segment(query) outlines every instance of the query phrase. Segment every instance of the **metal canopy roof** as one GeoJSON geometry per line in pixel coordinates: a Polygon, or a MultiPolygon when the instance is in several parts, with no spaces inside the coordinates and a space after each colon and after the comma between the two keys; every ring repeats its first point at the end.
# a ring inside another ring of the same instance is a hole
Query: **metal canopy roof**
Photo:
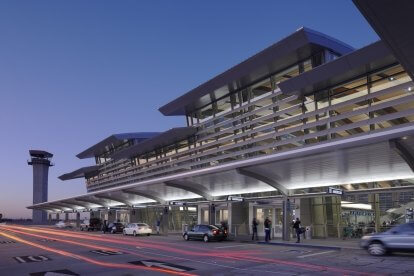
{"type": "Polygon", "coordinates": [[[396,57],[408,73],[413,80],[414,78],[414,40],[412,19],[414,8],[414,1],[409,0],[401,1],[377,0],[353,0],[354,3],[376,32],[392,51],[396,57]]]}
{"type": "Polygon", "coordinates": [[[121,144],[124,140],[135,140],[139,142],[144,140],[155,136],[159,134],[159,132],[138,132],[134,133],[130,133],[114,134],[108,137],[87,149],[75,156],[81,159],[94,157],[108,151],[109,146],[121,144]]]}
{"type": "Polygon", "coordinates": [[[348,53],[354,50],[351,46],[329,36],[307,28],[301,28],[292,34],[262,51],[192,90],[158,109],[166,116],[183,115],[200,107],[210,103],[214,99],[219,98],[231,92],[244,87],[259,79],[281,70],[309,57],[313,54],[325,49],[329,49],[341,55],[348,53]]]}
{"type": "Polygon", "coordinates": [[[89,166],[80,168],[72,172],[64,174],[58,177],[59,179],[64,181],[67,180],[85,177],[86,175],[90,175],[96,172],[97,174],[100,167],[100,165],[95,165],[93,166],[89,166]]]}
{"type": "Polygon", "coordinates": [[[367,73],[397,62],[397,61],[383,41],[378,41],[374,43],[345,55],[335,60],[317,67],[310,71],[301,74],[279,84],[279,86],[283,93],[288,94],[297,93],[306,94],[328,88],[332,86],[357,77],[367,73]]]}
{"type": "Polygon", "coordinates": [[[150,152],[158,148],[174,144],[192,136],[197,132],[196,128],[192,127],[181,127],[177,128],[173,128],[137,144],[115,153],[110,157],[114,160],[125,159],[134,157],[145,153],[150,152]]]}
{"type": "MultiPolygon", "coordinates": [[[[409,124],[358,136],[319,144],[313,144],[300,149],[243,160],[228,164],[195,170],[124,185],[64,199],[36,204],[28,207],[32,209],[49,209],[71,211],[84,204],[90,208],[102,207],[131,206],[148,203],[157,205],[166,203],[174,200],[203,199],[198,192],[185,186],[195,186],[214,197],[236,194],[244,194],[276,191],[275,186],[279,185],[288,190],[336,185],[370,182],[391,181],[395,179],[414,179],[414,173],[398,152],[393,149],[389,140],[407,135],[414,135],[413,124],[409,124]],[[266,178],[274,180],[275,184],[267,183],[266,178]],[[238,168],[248,171],[240,174],[238,168]],[[169,185],[172,180],[175,184],[169,185]],[[62,207],[58,204],[66,204],[62,207]]],[[[414,149],[414,136],[409,136],[404,140],[405,146],[414,149]]],[[[414,190],[414,185],[410,184],[409,189],[414,190]]]]}

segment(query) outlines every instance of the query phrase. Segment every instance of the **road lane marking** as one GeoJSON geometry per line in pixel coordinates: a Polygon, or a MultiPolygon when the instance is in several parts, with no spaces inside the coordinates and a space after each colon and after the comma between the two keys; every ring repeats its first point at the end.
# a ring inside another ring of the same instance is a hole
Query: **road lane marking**
{"type": "MultiPolygon", "coordinates": [[[[369,273],[350,271],[334,267],[330,267],[324,266],[307,264],[303,263],[287,261],[278,259],[274,259],[260,258],[252,256],[244,256],[242,253],[240,256],[237,255],[228,259],[233,259],[242,262],[250,261],[253,262],[261,262],[269,264],[273,264],[277,265],[279,264],[293,266],[303,269],[318,271],[321,269],[323,270],[334,271],[348,274],[353,273],[364,275],[371,275],[369,273]]],[[[232,268],[237,270],[246,271],[268,272],[278,274],[282,273],[279,271],[271,271],[259,270],[245,269],[237,267],[233,267],[226,265],[221,265],[217,264],[217,266],[228,268],[232,268]]],[[[164,255],[164,256],[176,259],[181,259],[183,260],[187,258],[182,258],[169,255],[162,254],[158,254],[153,252],[149,252],[146,254],[151,254],[160,256],[164,255]]],[[[192,259],[186,259],[191,262],[208,263],[192,259]]],[[[26,235],[32,235],[34,234],[24,233],[26,235]]],[[[123,266],[123,264],[117,264],[117,266],[123,266]]],[[[1,230],[0,235],[4,235],[1,230]]],[[[291,273],[287,273],[285,274],[291,275],[291,273]]],[[[112,246],[115,247],[122,249],[116,246],[112,246]]],[[[27,240],[25,243],[29,243],[27,240]]],[[[82,256],[76,256],[80,258],[82,256]]],[[[81,260],[85,259],[83,257],[81,260]]],[[[86,238],[80,237],[84,239],[86,238]]],[[[225,258],[227,257],[221,256],[225,258]]],[[[101,241],[97,240],[95,241],[101,241]]]]}
{"type": "Polygon", "coordinates": [[[303,258],[319,255],[331,253],[336,251],[334,251],[330,250],[332,251],[327,251],[315,253],[306,255],[298,256],[298,258],[303,258]]]}
{"type": "MultiPolygon", "coordinates": [[[[194,275],[185,272],[181,272],[168,270],[162,268],[152,267],[138,266],[130,264],[116,263],[104,262],[66,251],[45,246],[8,234],[0,231],[0,235],[8,238],[13,239],[22,243],[28,245],[61,255],[68,257],[75,258],[84,261],[88,263],[105,267],[120,269],[143,269],[154,272],[173,274],[177,275],[190,276],[194,275]]],[[[26,262],[28,261],[22,257],[26,262]]]]}
{"type": "Polygon", "coordinates": [[[139,261],[129,262],[130,263],[138,265],[143,265],[149,267],[158,267],[176,271],[181,272],[196,270],[193,268],[187,267],[179,265],[172,263],[165,262],[156,260],[143,260],[139,261]]]}
{"type": "Polygon", "coordinates": [[[26,262],[23,258],[19,257],[13,257],[20,263],[26,263],[26,262]]]}
{"type": "Polygon", "coordinates": [[[214,247],[217,249],[227,248],[238,247],[247,246],[250,244],[244,244],[242,245],[236,245],[226,246],[214,247]]]}

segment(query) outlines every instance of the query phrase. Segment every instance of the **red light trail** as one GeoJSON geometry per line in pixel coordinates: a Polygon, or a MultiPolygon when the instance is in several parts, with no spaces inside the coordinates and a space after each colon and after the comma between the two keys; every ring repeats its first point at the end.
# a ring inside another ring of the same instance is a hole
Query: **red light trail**
{"type": "MultiPolygon", "coordinates": [[[[117,238],[104,238],[92,235],[88,235],[73,233],[67,231],[42,229],[43,228],[32,228],[8,225],[3,227],[8,230],[20,234],[44,238],[51,238],[48,236],[44,236],[32,233],[27,233],[27,231],[79,239],[101,242],[111,243],[132,246],[137,246],[144,247],[148,249],[156,249],[162,251],[172,252],[184,255],[198,256],[252,262],[270,264],[276,264],[288,266],[294,266],[302,269],[314,271],[327,271],[337,273],[344,275],[354,274],[361,275],[375,275],[371,273],[362,272],[321,265],[317,265],[284,260],[259,257],[256,255],[263,254],[263,252],[253,251],[234,251],[230,252],[224,251],[211,250],[202,248],[210,252],[188,251],[167,246],[161,242],[148,242],[128,240],[124,240],[117,238]]],[[[78,242],[64,239],[54,238],[59,241],[81,246],[90,247],[90,248],[114,251],[114,248],[78,242]]],[[[144,256],[123,248],[122,251],[139,256],[144,256]]],[[[71,254],[73,253],[65,252],[71,254]]]]}
{"type": "Polygon", "coordinates": [[[171,274],[178,275],[189,276],[189,275],[193,276],[194,274],[173,271],[165,269],[150,267],[140,266],[129,264],[113,263],[103,262],[87,257],[69,252],[62,250],[56,249],[38,244],[30,241],[25,240],[15,236],[1,232],[0,231],[0,235],[1,235],[19,242],[25,244],[45,250],[51,252],[80,260],[96,265],[113,268],[124,269],[145,270],[158,272],[171,274]]]}

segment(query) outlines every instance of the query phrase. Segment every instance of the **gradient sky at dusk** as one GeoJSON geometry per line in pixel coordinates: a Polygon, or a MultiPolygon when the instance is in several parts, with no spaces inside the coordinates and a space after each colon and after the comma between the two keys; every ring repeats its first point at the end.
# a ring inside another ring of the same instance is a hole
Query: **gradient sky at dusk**
{"type": "Polygon", "coordinates": [[[164,117],[158,112],[159,107],[293,32],[302,25],[330,35],[357,48],[376,41],[378,37],[355,7],[350,0],[290,1],[166,1],[105,1],[101,0],[37,1],[2,0],[0,6],[0,151],[4,155],[0,160],[0,212],[6,217],[30,217],[32,212],[24,208],[32,203],[32,168],[27,165],[28,149],[43,149],[53,153],[55,166],[50,169],[49,184],[49,200],[82,194],[86,192],[83,179],[62,182],[57,177],[62,174],[93,163],[93,160],[78,160],[75,155],[102,139],[114,133],[141,131],[161,131],[186,124],[183,117],[164,117]]]}

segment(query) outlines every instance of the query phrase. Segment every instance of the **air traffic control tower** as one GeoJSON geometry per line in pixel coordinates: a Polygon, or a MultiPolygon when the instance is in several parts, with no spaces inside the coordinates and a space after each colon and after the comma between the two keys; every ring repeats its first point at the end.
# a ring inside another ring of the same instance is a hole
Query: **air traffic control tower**
{"type": "MultiPolygon", "coordinates": [[[[45,202],[48,200],[48,173],[49,167],[54,165],[50,160],[54,155],[46,151],[38,150],[29,150],[31,158],[28,162],[28,164],[33,166],[33,204],[45,202]]],[[[33,224],[45,224],[47,221],[47,212],[40,210],[33,210],[32,221],[33,219],[33,224]]]]}

